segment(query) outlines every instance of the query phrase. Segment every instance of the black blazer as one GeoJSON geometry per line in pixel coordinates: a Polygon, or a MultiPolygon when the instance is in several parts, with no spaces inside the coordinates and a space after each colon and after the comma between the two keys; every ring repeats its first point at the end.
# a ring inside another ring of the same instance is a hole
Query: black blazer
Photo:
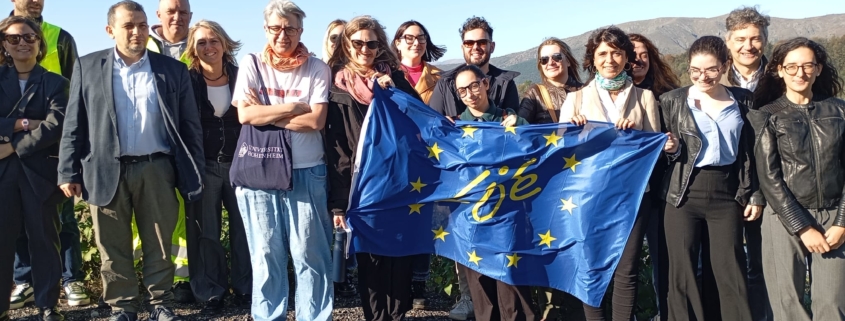
{"type": "Polygon", "coordinates": [[[28,180],[39,199],[45,201],[52,195],[58,191],[55,172],[58,162],[58,145],[61,135],[65,109],[68,98],[68,80],[37,65],[33,69],[27,82],[25,88],[34,90],[34,94],[26,105],[14,108],[22,97],[16,69],[5,65],[0,67],[0,143],[11,143],[15,150],[14,154],[0,160],[0,176],[4,175],[11,162],[20,162],[28,180]],[[42,121],[39,127],[24,131],[14,132],[15,121],[23,118],[42,121]]]}
{"type": "MultiPolygon", "coordinates": [[[[116,192],[120,172],[118,132],[113,92],[113,77],[114,49],[110,48],[81,57],[74,67],[69,100],[59,155],[59,183],[80,183],[83,188],[83,198],[93,205],[104,206],[110,203],[116,192]]],[[[159,107],[164,118],[167,136],[174,155],[177,187],[187,203],[200,199],[202,190],[201,174],[205,170],[198,110],[187,69],[184,64],[172,58],[147,51],[160,103],[159,107]]]]}

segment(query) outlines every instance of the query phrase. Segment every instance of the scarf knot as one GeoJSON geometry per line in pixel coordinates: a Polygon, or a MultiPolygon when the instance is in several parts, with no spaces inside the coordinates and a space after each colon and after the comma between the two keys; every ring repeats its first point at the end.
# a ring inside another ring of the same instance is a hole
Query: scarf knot
{"type": "MultiPolygon", "coordinates": [[[[347,67],[344,67],[335,74],[334,84],[339,88],[347,92],[358,102],[362,104],[368,105],[371,103],[373,96],[373,90],[374,82],[372,77],[365,77],[347,67]]],[[[391,69],[387,63],[378,63],[374,67],[375,72],[383,73],[389,75],[391,74],[391,69]]]]}
{"type": "Polygon", "coordinates": [[[600,87],[605,90],[612,91],[616,91],[621,89],[625,85],[626,81],[631,78],[623,71],[618,75],[613,78],[608,79],[603,77],[600,73],[596,72],[595,78],[600,87]]]}

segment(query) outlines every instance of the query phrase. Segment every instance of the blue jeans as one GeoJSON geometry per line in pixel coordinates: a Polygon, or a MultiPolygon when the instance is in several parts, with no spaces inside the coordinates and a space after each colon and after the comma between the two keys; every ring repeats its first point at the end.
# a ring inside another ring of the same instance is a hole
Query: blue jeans
{"type": "MultiPolygon", "coordinates": [[[[59,234],[61,250],[62,270],[62,286],[66,285],[71,282],[80,281],[84,281],[84,275],[81,270],[82,260],[80,240],[80,232],[74,209],[74,198],[69,198],[61,203],[61,210],[59,214],[61,225],[61,229],[59,234]]],[[[32,285],[32,270],[28,245],[28,240],[26,233],[22,232],[17,239],[14,267],[14,281],[16,285],[27,284],[32,285]]]]}
{"type": "Polygon", "coordinates": [[[253,284],[251,314],[256,321],[269,320],[286,320],[289,290],[287,269],[288,259],[286,252],[290,251],[296,279],[295,308],[297,320],[331,320],[333,295],[331,243],[333,239],[331,217],[327,208],[327,174],[325,164],[312,167],[293,170],[293,187],[291,191],[250,189],[245,187],[237,187],[235,191],[248,240],[253,273],[253,284]]]}

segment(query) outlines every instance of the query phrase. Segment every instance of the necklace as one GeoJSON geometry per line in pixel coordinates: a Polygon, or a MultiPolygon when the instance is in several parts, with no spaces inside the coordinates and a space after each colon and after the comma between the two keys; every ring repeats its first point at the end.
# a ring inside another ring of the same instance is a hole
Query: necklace
{"type": "Polygon", "coordinates": [[[31,72],[33,72],[31,71],[35,68],[34,67],[28,71],[22,72],[18,71],[17,74],[27,74],[31,72]]]}
{"type": "Polygon", "coordinates": [[[206,76],[203,70],[203,74],[202,72],[204,78],[209,81],[216,81],[220,79],[227,74],[225,72],[224,70],[219,77],[212,79],[206,76]]]}

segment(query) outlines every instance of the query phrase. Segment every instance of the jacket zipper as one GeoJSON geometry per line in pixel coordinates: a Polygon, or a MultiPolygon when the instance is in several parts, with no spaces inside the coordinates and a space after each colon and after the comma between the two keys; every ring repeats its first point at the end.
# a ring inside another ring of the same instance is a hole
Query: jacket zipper
{"type": "Polygon", "coordinates": [[[819,162],[815,147],[816,137],[813,130],[814,121],[812,119],[809,114],[809,109],[805,109],[801,108],[802,112],[802,115],[806,116],[808,123],[808,128],[811,137],[811,141],[809,145],[811,149],[811,153],[813,157],[813,169],[815,173],[816,178],[817,190],[817,201],[816,205],[820,208],[824,205],[822,203],[823,195],[822,197],[821,178],[819,172],[818,164],[819,162]]]}

